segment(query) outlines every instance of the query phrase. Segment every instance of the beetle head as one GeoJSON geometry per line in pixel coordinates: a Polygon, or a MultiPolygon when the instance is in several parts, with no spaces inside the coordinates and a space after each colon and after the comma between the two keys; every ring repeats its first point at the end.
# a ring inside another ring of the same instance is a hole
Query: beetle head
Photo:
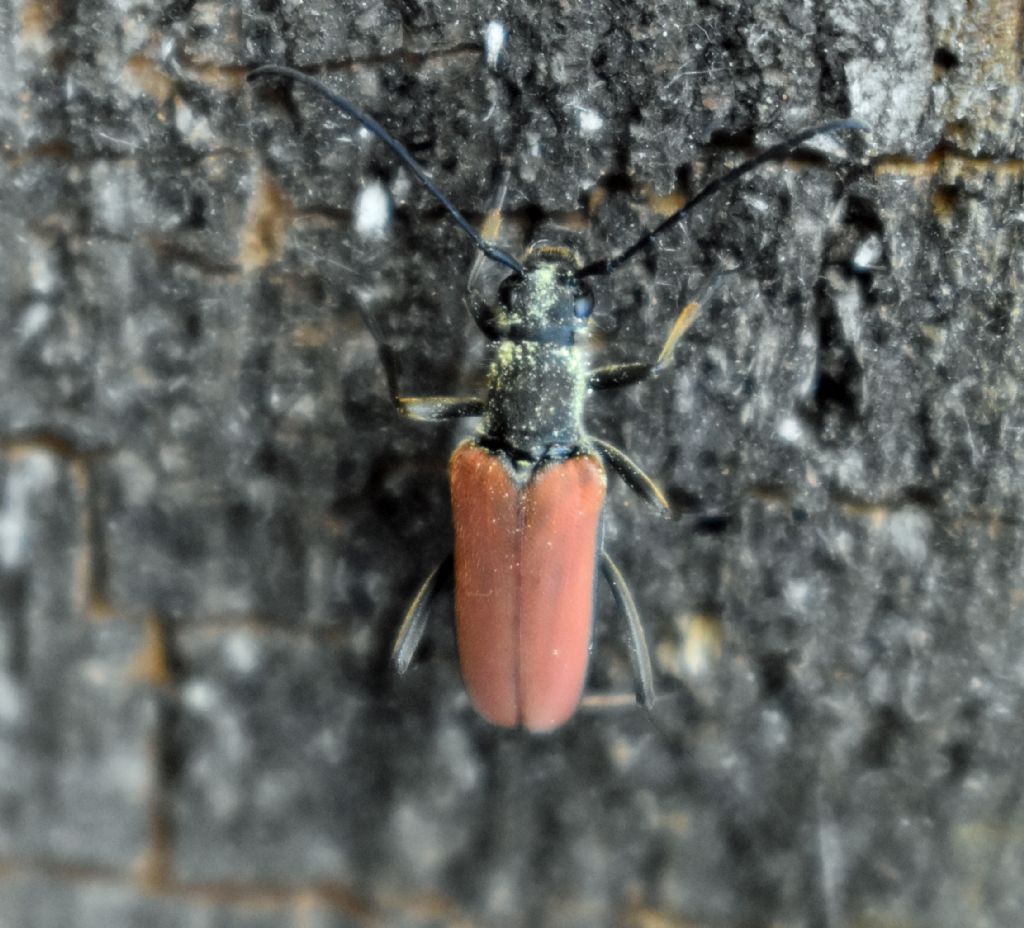
{"type": "Polygon", "coordinates": [[[499,291],[499,305],[494,309],[491,321],[495,335],[529,341],[539,341],[571,344],[575,333],[586,328],[593,308],[593,299],[589,286],[576,275],[582,263],[577,253],[570,248],[542,241],[531,245],[524,258],[524,274],[512,274],[502,282],[499,291]]]}

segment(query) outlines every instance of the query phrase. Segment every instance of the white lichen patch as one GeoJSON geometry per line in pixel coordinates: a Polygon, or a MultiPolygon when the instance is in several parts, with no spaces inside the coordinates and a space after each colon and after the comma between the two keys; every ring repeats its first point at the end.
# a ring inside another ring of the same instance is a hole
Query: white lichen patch
{"type": "Polygon", "coordinates": [[[600,114],[596,111],[587,107],[581,107],[578,112],[578,123],[580,130],[583,135],[592,136],[598,134],[603,127],[604,121],[600,114]]]}
{"type": "Polygon", "coordinates": [[[238,674],[247,675],[256,670],[260,663],[260,656],[258,647],[255,640],[249,633],[237,632],[227,636],[223,643],[223,651],[226,664],[238,674]]]}
{"type": "Polygon", "coordinates": [[[786,417],[779,422],[777,429],[777,433],[782,440],[791,443],[795,443],[799,441],[803,434],[803,429],[799,421],[793,417],[786,417]]]}
{"type": "Polygon", "coordinates": [[[56,464],[51,456],[43,452],[32,452],[19,457],[10,463],[4,484],[0,490],[0,566],[10,569],[21,568],[31,559],[35,540],[36,508],[38,502],[54,492],[58,477],[56,464]]]}
{"type": "Polygon", "coordinates": [[[363,238],[381,238],[387,230],[391,215],[391,201],[387,190],[378,182],[372,182],[361,190],[355,202],[355,231],[363,238]]]}
{"type": "Polygon", "coordinates": [[[483,36],[485,59],[488,67],[494,68],[497,64],[505,45],[508,33],[506,26],[501,22],[492,20],[487,23],[484,29],[483,36]]]}

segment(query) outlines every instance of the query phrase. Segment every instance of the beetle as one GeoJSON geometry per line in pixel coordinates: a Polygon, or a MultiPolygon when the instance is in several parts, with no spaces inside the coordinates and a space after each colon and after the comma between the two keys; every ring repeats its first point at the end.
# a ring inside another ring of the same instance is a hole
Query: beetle
{"type": "Polygon", "coordinates": [[[547,733],[572,717],[582,697],[591,647],[597,576],[604,578],[624,619],[638,703],[649,710],[655,699],[652,667],[637,607],[621,572],[602,545],[607,466],[649,505],[666,514],[670,506],[653,480],[619,448],[587,434],[582,421],[588,393],[638,384],[666,370],[677,344],[722,275],[716,275],[701,298],[686,304],[676,319],[657,359],[589,368],[580,337],[587,329],[595,302],[587,278],[610,274],[676,224],[703,200],[766,162],[778,160],[819,134],[868,128],[857,119],[838,119],[809,128],[773,146],[708,183],[695,196],[619,254],[585,264],[572,249],[542,241],[529,246],[521,261],[486,238],[496,236],[500,205],[488,215],[482,236],[462,215],[403,146],[375,120],[312,76],[288,67],[267,65],[254,69],[247,78],[280,77],[306,85],[381,139],[442,205],[479,251],[469,277],[472,291],[484,258],[510,270],[500,285],[497,305],[470,300],[475,322],[492,345],[485,397],[406,397],[398,389],[396,360],[371,318],[363,316],[375,340],[396,410],[408,418],[433,422],[473,416],[482,419],[477,436],[459,445],[449,463],[455,549],[426,578],[406,612],[394,645],[391,661],[399,674],[407,671],[425,630],[430,606],[438,590],[454,582],[457,648],[464,682],[476,712],[496,725],[547,733]]]}

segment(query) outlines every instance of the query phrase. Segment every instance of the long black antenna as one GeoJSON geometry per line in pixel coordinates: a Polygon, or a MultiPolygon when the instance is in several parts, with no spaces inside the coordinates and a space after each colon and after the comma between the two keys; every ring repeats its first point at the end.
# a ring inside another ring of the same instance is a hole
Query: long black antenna
{"type": "Polygon", "coordinates": [[[371,117],[313,77],[295,69],[283,66],[265,65],[255,69],[246,76],[249,81],[265,76],[279,76],[305,84],[362,125],[381,140],[394,152],[425,187],[445,208],[464,232],[471,238],[477,248],[487,257],[509,268],[520,275],[525,273],[524,266],[504,250],[484,240],[432,180],[404,146],[371,117]]]}
{"type": "Polygon", "coordinates": [[[690,210],[725,186],[732,183],[767,162],[777,160],[787,155],[811,138],[820,134],[848,129],[869,132],[869,126],[858,119],[844,119],[827,122],[805,130],[775,145],[710,182],[683,206],[668,217],[655,228],[641,236],[634,244],[618,255],[592,262],[575,273],[578,278],[611,273],[648,245],[658,236],[677,224],[690,210]]]}

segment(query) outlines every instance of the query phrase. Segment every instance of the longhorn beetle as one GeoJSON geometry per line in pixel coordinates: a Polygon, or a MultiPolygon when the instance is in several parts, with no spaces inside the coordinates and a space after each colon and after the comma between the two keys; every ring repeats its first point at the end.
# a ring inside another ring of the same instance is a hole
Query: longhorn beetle
{"type": "Polygon", "coordinates": [[[396,360],[371,319],[364,317],[375,339],[396,410],[410,419],[436,421],[465,417],[482,417],[478,435],[457,447],[449,464],[455,548],[427,577],[407,611],[394,645],[392,662],[399,674],[407,671],[425,629],[430,605],[438,589],[454,581],[457,642],[462,673],[472,704],[481,715],[497,725],[544,733],[565,723],[577,709],[583,691],[591,643],[597,572],[604,578],[625,621],[638,703],[649,709],[655,701],[652,668],[636,605],[619,569],[603,548],[601,527],[608,466],[647,503],[665,513],[670,509],[658,487],[623,451],[584,432],[583,411],[588,393],[639,383],[666,370],[678,342],[700,309],[701,299],[688,303],[677,317],[657,359],[589,369],[577,337],[587,329],[594,301],[586,278],[610,274],[676,224],[703,200],[766,162],[778,160],[821,133],[869,128],[857,119],[834,120],[802,131],[711,181],[691,199],[621,253],[586,264],[570,249],[540,242],[529,246],[521,261],[478,233],[398,141],[371,117],[309,75],[291,68],[265,65],[250,72],[249,80],[274,75],[307,85],[383,141],[448,212],[479,251],[469,278],[472,287],[484,257],[511,271],[500,285],[498,306],[484,307],[471,300],[475,322],[493,345],[485,397],[405,397],[398,392],[396,360]]]}

